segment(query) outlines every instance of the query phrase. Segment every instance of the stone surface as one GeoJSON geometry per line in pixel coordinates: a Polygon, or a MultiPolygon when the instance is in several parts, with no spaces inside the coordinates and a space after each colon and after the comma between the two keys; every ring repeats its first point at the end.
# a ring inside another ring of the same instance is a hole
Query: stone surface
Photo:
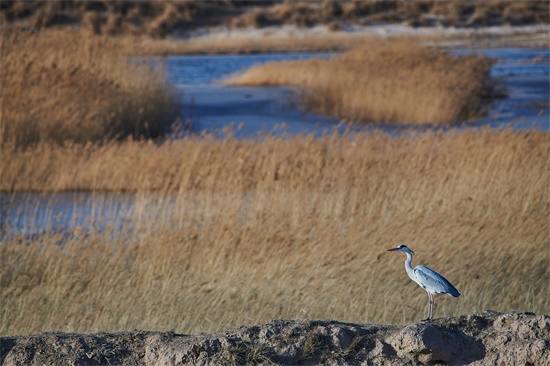
{"type": "Polygon", "coordinates": [[[244,326],[208,334],[192,335],[143,331],[87,334],[45,333],[36,335],[12,337],[0,337],[0,363],[7,366],[18,365],[65,364],[78,365],[167,365],[269,364],[378,365],[437,365],[441,364],[458,365],[550,365],[550,316],[527,313],[499,313],[488,311],[478,314],[436,319],[432,321],[400,326],[391,326],[371,324],[355,324],[332,321],[288,320],[274,320],[265,324],[253,326],[244,326]]]}

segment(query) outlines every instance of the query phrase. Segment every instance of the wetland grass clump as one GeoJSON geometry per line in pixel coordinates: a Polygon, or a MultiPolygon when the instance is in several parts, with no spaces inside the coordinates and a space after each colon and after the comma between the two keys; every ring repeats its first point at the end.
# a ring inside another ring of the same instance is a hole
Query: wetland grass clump
{"type": "Polygon", "coordinates": [[[492,132],[488,130],[394,138],[380,133],[369,136],[282,139],[269,136],[263,142],[188,138],[159,145],[132,141],[82,147],[47,145],[27,149],[23,155],[3,148],[1,187],[44,190],[134,190],[135,214],[128,219],[135,231],[107,232],[76,230],[63,246],[58,245],[59,232],[0,241],[0,335],[12,335],[54,330],[77,332],[111,331],[123,329],[172,330],[189,334],[280,318],[333,319],[350,322],[400,323],[417,321],[425,315],[425,292],[405,276],[402,259],[385,254],[387,249],[404,242],[417,252],[416,264],[429,265],[444,273],[463,294],[459,299],[437,298],[436,316],[476,313],[484,310],[550,312],[548,230],[549,135],[544,132],[492,132]]]}
{"type": "Polygon", "coordinates": [[[434,47],[423,47],[420,43],[409,40],[375,41],[368,45],[327,60],[316,59],[278,62],[273,62],[255,67],[226,81],[230,85],[288,85],[304,87],[304,104],[307,109],[319,113],[357,121],[427,124],[449,124],[470,119],[480,115],[483,103],[491,93],[492,85],[489,74],[492,63],[491,59],[473,56],[453,56],[434,47]]]}
{"type": "Polygon", "coordinates": [[[35,33],[3,29],[1,62],[2,67],[0,103],[2,107],[0,114],[0,142],[7,144],[13,144],[23,147],[40,142],[64,143],[69,141],[80,143],[129,136],[155,137],[167,131],[178,116],[179,108],[176,95],[160,70],[152,70],[149,65],[140,65],[129,61],[125,53],[132,45],[113,38],[91,36],[67,30],[49,30],[35,33]]]}

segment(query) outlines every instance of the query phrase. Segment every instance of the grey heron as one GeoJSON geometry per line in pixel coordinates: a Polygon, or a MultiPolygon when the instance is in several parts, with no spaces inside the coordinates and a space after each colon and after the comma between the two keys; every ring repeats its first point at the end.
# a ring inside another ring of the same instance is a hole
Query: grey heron
{"type": "Polygon", "coordinates": [[[428,292],[429,299],[428,312],[428,317],[426,320],[432,320],[432,313],[434,302],[433,295],[437,293],[447,294],[454,297],[460,296],[460,292],[446,279],[441,275],[433,270],[425,266],[412,267],[412,260],[414,252],[405,245],[401,244],[394,248],[387,250],[390,251],[395,251],[404,252],[407,256],[405,263],[405,268],[407,273],[410,278],[428,292]]]}

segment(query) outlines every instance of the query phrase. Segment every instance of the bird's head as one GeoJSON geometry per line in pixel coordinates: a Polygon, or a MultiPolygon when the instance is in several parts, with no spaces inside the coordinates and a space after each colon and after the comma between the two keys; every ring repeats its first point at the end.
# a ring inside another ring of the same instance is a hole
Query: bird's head
{"type": "Polygon", "coordinates": [[[395,248],[390,249],[387,251],[397,251],[402,252],[409,253],[413,255],[415,253],[405,245],[404,244],[400,244],[395,248]]]}

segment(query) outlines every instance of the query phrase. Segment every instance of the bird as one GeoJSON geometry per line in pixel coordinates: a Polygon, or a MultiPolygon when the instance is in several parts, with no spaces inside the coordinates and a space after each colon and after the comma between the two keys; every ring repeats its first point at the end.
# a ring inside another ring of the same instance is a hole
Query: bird
{"type": "Polygon", "coordinates": [[[428,317],[423,321],[428,321],[432,320],[432,313],[434,302],[433,295],[437,293],[446,294],[455,297],[459,297],[461,294],[448,280],[438,273],[431,269],[425,266],[412,267],[412,261],[414,253],[412,250],[405,245],[401,244],[394,248],[387,250],[392,251],[404,252],[407,256],[405,263],[405,268],[409,277],[420,286],[427,291],[429,297],[428,312],[428,317]]]}

